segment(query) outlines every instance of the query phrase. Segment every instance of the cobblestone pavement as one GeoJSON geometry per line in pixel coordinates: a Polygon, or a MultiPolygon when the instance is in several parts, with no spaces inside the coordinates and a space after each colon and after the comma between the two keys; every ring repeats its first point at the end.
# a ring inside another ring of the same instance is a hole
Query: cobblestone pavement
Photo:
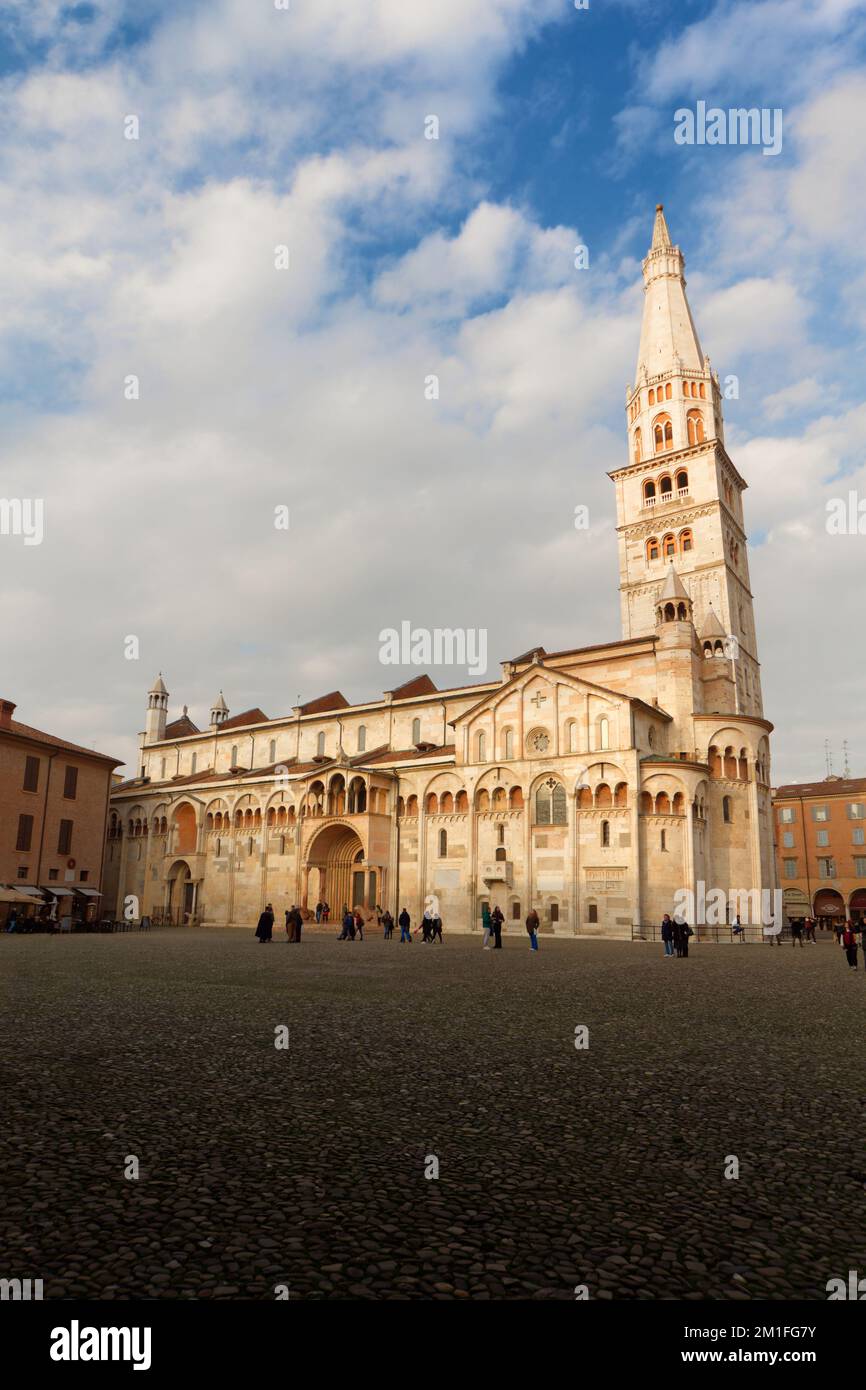
{"type": "Polygon", "coordinates": [[[695,946],[688,961],[665,960],[660,945],[543,939],[535,957],[524,934],[507,935],[503,952],[482,952],[478,937],[447,937],[444,947],[392,942],[337,943],[334,932],[261,947],[250,932],[176,930],[111,937],[0,937],[5,1027],[1,1066],[4,1277],[43,1277],[45,1297],[263,1299],[287,1283],[291,1298],[571,1299],[581,1283],[593,1298],[824,1299],[827,1279],[866,1270],[865,973],[849,971],[837,947],[695,946]],[[275,1048],[275,1028],[290,1027],[289,1051],[275,1048]],[[140,1160],[138,1181],[123,1177],[128,1155],[140,1160]],[[578,1025],[589,1027],[589,1049],[573,1046],[578,1025]],[[723,1177],[727,1156],[739,1159],[739,1179],[723,1177]],[[439,1179],[424,1177],[430,1154],[439,1160],[439,1179]]]}

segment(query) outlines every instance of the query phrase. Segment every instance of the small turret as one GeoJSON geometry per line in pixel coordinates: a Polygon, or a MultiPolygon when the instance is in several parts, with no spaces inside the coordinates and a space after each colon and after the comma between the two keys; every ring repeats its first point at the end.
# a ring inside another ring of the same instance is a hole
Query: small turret
{"type": "Polygon", "coordinates": [[[164,738],[166,726],[169,695],[163,680],[161,672],[159,672],[152,688],[148,693],[148,701],[144,739],[145,745],[157,742],[164,738]]]}
{"type": "Polygon", "coordinates": [[[692,601],[671,561],[664,585],[656,603],[657,626],[671,622],[692,622],[692,601]]]}
{"type": "Polygon", "coordinates": [[[217,700],[213,704],[210,711],[210,724],[211,728],[216,728],[223,724],[228,717],[229,713],[229,709],[227,705],[222,691],[220,690],[217,700]]]}

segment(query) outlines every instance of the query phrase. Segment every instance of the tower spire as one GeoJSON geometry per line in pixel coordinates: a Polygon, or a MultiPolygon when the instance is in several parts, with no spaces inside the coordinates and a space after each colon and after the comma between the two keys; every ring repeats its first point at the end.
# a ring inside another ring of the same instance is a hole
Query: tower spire
{"type": "Polygon", "coordinates": [[[638,385],[645,378],[653,379],[661,374],[680,371],[701,372],[705,371],[705,361],[685,292],[684,258],[678,246],[672,244],[662,204],[657,204],[651,246],[642,264],[645,289],[645,299],[636,378],[638,385]]]}

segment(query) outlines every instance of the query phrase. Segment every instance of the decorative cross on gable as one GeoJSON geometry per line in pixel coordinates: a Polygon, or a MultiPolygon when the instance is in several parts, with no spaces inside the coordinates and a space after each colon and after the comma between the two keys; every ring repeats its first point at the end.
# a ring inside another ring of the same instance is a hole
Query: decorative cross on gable
{"type": "Polygon", "coordinates": [[[547,696],[538,692],[537,692],[535,696],[531,698],[530,702],[538,709],[541,704],[546,702],[547,696]]]}

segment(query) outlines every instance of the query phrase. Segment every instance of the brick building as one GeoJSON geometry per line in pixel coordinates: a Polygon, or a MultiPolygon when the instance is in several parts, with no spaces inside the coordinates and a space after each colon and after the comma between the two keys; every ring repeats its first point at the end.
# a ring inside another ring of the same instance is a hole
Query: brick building
{"type": "Polygon", "coordinates": [[[40,731],[14,719],[15,703],[0,699],[0,883],[16,889],[32,900],[33,910],[56,904],[56,916],[93,917],[98,910],[102,889],[102,873],[108,803],[114,769],[120,761],[40,731]]]}
{"type": "Polygon", "coordinates": [[[785,785],[774,791],[774,815],[778,879],[783,892],[783,908],[788,918],[812,915],[828,926],[849,916],[856,921],[866,920],[866,778],[852,779],[830,777],[819,782],[785,785]]]}

